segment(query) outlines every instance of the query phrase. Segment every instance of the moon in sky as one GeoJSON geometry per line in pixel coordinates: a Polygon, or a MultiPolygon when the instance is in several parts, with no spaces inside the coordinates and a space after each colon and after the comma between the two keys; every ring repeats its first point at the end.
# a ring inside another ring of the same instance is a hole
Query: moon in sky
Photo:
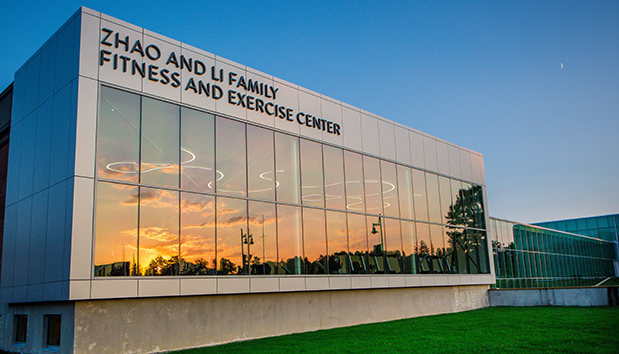
{"type": "Polygon", "coordinates": [[[563,63],[561,63],[561,70],[564,66],[563,63]]]}

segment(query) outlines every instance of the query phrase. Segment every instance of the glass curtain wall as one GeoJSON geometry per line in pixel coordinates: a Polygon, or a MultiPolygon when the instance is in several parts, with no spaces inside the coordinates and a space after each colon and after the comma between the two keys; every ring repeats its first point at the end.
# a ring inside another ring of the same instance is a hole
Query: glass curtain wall
{"type": "Polygon", "coordinates": [[[491,241],[497,279],[496,288],[526,288],[551,287],[589,286],[597,284],[608,277],[614,276],[614,244],[605,240],[592,238],[574,234],[490,218],[491,241]]]}
{"type": "Polygon", "coordinates": [[[101,86],[97,149],[96,220],[94,274],[98,276],[279,275],[324,274],[466,274],[489,273],[482,187],[249,124],[101,86]]]}

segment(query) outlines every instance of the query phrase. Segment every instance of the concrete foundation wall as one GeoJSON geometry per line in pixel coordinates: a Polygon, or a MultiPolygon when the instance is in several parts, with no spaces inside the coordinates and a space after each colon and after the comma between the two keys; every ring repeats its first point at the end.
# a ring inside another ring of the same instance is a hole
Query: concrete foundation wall
{"type": "Polygon", "coordinates": [[[607,288],[570,288],[568,289],[531,289],[509,290],[498,290],[492,289],[488,291],[490,306],[609,306],[607,288]]]}
{"type": "Polygon", "coordinates": [[[74,343],[75,353],[145,353],[218,344],[234,341],[384,321],[427,315],[470,310],[488,306],[487,286],[472,286],[386,289],[287,293],[204,296],[84,301],[75,302],[75,326],[74,343]]]}

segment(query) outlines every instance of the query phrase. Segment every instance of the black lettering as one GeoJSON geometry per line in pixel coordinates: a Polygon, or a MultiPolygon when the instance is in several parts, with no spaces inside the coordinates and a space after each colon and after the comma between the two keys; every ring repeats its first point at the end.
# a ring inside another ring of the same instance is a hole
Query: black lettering
{"type": "Polygon", "coordinates": [[[170,77],[166,74],[170,72],[169,71],[168,69],[162,69],[160,72],[161,77],[162,75],[162,80],[161,78],[160,82],[165,85],[169,83],[170,81],[170,77]]]}
{"type": "Polygon", "coordinates": [[[189,72],[192,72],[192,58],[189,58],[188,61],[184,55],[181,55],[181,70],[186,67],[189,72]]]}
{"type": "Polygon", "coordinates": [[[236,103],[233,99],[234,96],[237,92],[233,90],[228,90],[228,103],[231,104],[236,105],[236,103]]]}
{"type": "Polygon", "coordinates": [[[194,79],[192,78],[191,77],[187,84],[185,90],[186,92],[189,89],[191,89],[195,92],[193,93],[197,93],[197,90],[194,79]]]}
{"type": "Polygon", "coordinates": [[[180,78],[180,73],[176,72],[175,72],[171,74],[171,79],[172,77],[173,83],[170,85],[173,87],[178,87],[181,85],[180,78]]]}
{"type": "Polygon", "coordinates": [[[150,59],[154,61],[158,60],[161,56],[161,52],[159,48],[155,45],[153,44],[146,46],[146,54],[148,57],[150,59]],[[149,49],[153,49],[155,51],[156,55],[153,55],[149,49]]]}
{"type": "Polygon", "coordinates": [[[143,48],[139,39],[134,44],[130,52],[131,53],[137,52],[141,54],[142,58],[143,57],[145,56],[143,48]]]}
{"type": "Polygon", "coordinates": [[[203,75],[206,71],[205,64],[202,62],[198,60],[194,60],[194,73],[199,76],[203,75]]]}
{"type": "Polygon", "coordinates": [[[258,110],[262,113],[264,113],[264,101],[260,99],[256,99],[256,111],[258,111],[258,110]]]}
{"type": "Polygon", "coordinates": [[[173,52],[171,52],[171,53],[167,61],[166,60],[166,65],[170,64],[171,63],[177,68],[179,68],[179,64],[175,53],[173,52]]]}
{"type": "Polygon", "coordinates": [[[113,59],[113,69],[116,70],[118,66],[118,54],[114,54],[113,59]]]}
{"type": "Polygon", "coordinates": [[[258,82],[256,81],[252,82],[252,79],[249,79],[247,85],[247,90],[253,93],[259,94],[260,92],[260,86],[258,82]]]}
{"type": "Polygon", "coordinates": [[[273,98],[273,97],[269,95],[269,92],[265,86],[265,89],[264,96],[268,98],[273,98]]]}
{"type": "Polygon", "coordinates": [[[223,97],[223,90],[217,85],[212,85],[212,98],[217,100],[223,97]]]}
{"type": "Polygon", "coordinates": [[[198,84],[199,84],[198,90],[198,94],[202,94],[204,92],[208,98],[210,95],[210,83],[207,83],[205,86],[202,80],[199,80],[198,84]]]}
{"type": "Polygon", "coordinates": [[[334,124],[334,133],[339,136],[340,134],[341,136],[340,132],[340,128],[341,128],[339,124],[335,123],[334,124]]]}
{"type": "Polygon", "coordinates": [[[305,116],[304,113],[300,112],[298,114],[297,112],[296,118],[298,123],[302,125],[306,123],[307,119],[306,119],[303,121],[301,121],[301,117],[304,117],[305,116]]]}
{"type": "Polygon", "coordinates": [[[289,108],[287,109],[286,110],[286,119],[289,121],[293,121],[292,114],[293,114],[293,110],[289,108]]]}
{"type": "Polygon", "coordinates": [[[314,118],[313,116],[309,115],[308,116],[307,114],[306,119],[305,125],[309,127],[313,127],[312,122],[312,118],[314,118]]]}
{"type": "Polygon", "coordinates": [[[239,92],[237,92],[237,96],[239,99],[239,100],[236,105],[239,106],[246,107],[245,102],[245,96],[247,95],[244,95],[239,92]]]}
{"type": "Polygon", "coordinates": [[[264,93],[263,88],[264,87],[263,83],[260,83],[260,95],[263,95],[263,91],[264,93]]]}
{"type": "Polygon", "coordinates": [[[107,55],[111,55],[112,53],[112,52],[102,49],[100,52],[100,66],[103,66],[104,62],[107,62],[111,60],[105,56],[107,55]]]}
{"type": "Polygon", "coordinates": [[[286,117],[285,107],[281,106],[279,108],[279,113],[278,117],[282,119],[285,119],[286,117]]]}
{"type": "Polygon", "coordinates": [[[327,123],[327,132],[329,133],[333,133],[333,122],[329,121],[327,123]]]}
{"type": "Polygon", "coordinates": [[[218,78],[215,74],[215,66],[212,66],[211,71],[212,80],[220,82],[223,82],[223,69],[220,69],[219,77],[218,78]]]}
{"type": "Polygon", "coordinates": [[[144,78],[146,73],[145,67],[145,63],[142,63],[141,65],[134,59],[132,59],[132,75],[135,75],[137,70],[138,74],[139,73],[142,78],[144,78]]]}
{"type": "Polygon", "coordinates": [[[325,120],[321,118],[319,120],[321,121],[322,127],[322,131],[325,131],[326,127],[326,120],[325,120]]]}
{"type": "Polygon", "coordinates": [[[120,39],[119,32],[115,33],[115,48],[119,48],[120,43],[125,45],[125,51],[129,51],[129,36],[126,36],[124,41],[120,39]]]}
{"type": "Polygon", "coordinates": [[[237,74],[233,72],[229,72],[229,85],[233,85],[231,84],[236,81],[238,80],[234,77],[238,75],[237,74]]]}
{"type": "Polygon", "coordinates": [[[271,90],[273,99],[276,99],[276,92],[280,89],[278,88],[273,88],[271,85],[270,90],[271,90]]]}
{"type": "Polygon", "coordinates": [[[127,62],[131,60],[131,58],[122,55],[118,57],[122,60],[123,72],[127,72],[127,62]]]}
{"type": "Polygon", "coordinates": [[[245,80],[243,76],[240,76],[239,80],[236,87],[238,88],[240,86],[244,88],[246,91],[247,89],[247,88],[245,80]]]}
{"type": "Polygon", "coordinates": [[[265,106],[265,111],[268,115],[272,115],[276,114],[276,110],[274,111],[269,111],[269,106],[272,107],[274,107],[274,104],[270,102],[267,102],[265,106]]]}
{"type": "Polygon", "coordinates": [[[111,46],[114,44],[107,41],[107,40],[111,35],[113,32],[114,31],[106,28],[102,28],[102,32],[106,33],[105,37],[104,37],[100,43],[104,45],[112,47],[111,46]]]}
{"type": "Polygon", "coordinates": [[[312,117],[312,121],[313,125],[314,128],[318,128],[320,131],[321,127],[321,121],[320,119],[316,117],[312,117]]]}
{"type": "Polygon", "coordinates": [[[152,81],[158,82],[159,80],[160,79],[154,77],[159,74],[158,73],[156,70],[160,67],[153,65],[149,65],[148,68],[148,79],[152,81]]]}
{"type": "Polygon", "coordinates": [[[253,106],[254,104],[254,99],[256,99],[252,96],[247,96],[247,108],[253,110],[255,110],[253,106]]]}

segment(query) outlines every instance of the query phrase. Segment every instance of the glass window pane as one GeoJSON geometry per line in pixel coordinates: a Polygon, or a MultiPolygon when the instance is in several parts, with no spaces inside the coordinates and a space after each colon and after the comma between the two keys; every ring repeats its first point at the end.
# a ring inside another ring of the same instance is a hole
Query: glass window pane
{"type": "Polygon", "coordinates": [[[346,214],[341,212],[326,211],[328,250],[329,258],[328,269],[330,274],[346,274],[350,273],[350,266],[348,254],[348,244],[347,233],[346,214]]]}
{"type": "Polygon", "coordinates": [[[302,201],[303,205],[319,207],[324,207],[324,192],[323,188],[324,184],[322,155],[322,145],[318,143],[309,141],[304,139],[300,139],[301,165],[302,201]]]}
{"type": "Polygon", "coordinates": [[[384,274],[386,268],[386,258],[383,250],[385,250],[384,243],[384,237],[382,227],[384,218],[375,216],[367,216],[366,222],[368,230],[371,232],[367,232],[369,248],[369,258],[368,269],[370,274],[384,274]]]}
{"type": "Polygon", "coordinates": [[[137,275],[137,248],[138,226],[138,187],[102,182],[97,182],[97,197],[94,272],[94,276],[122,276],[137,275]]]}
{"type": "Polygon", "coordinates": [[[462,182],[455,180],[451,180],[452,204],[451,203],[452,208],[449,214],[447,219],[447,223],[451,225],[464,225],[462,211],[462,198],[461,194],[462,186],[462,182]]]}
{"type": "Polygon", "coordinates": [[[422,171],[412,169],[413,184],[415,216],[415,220],[428,221],[428,211],[426,191],[425,173],[422,171]]]}
{"type": "MultiPolygon", "coordinates": [[[[181,189],[203,192],[214,193],[214,131],[214,116],[208,114],[185,108],[181,108],[181,189]]],[[[218,178],[222,176],[218,174],[218,178]]]]}
{"type": "Polygon", "coordinates": [[[216,255],[215,252],[215,197],[211,196],[191,193],[181,193],[181,212],[180,217],[181,227],[180,232],[181,244],[180,249],[181,258],[180,275],[196,275],[215,274],[216,255]]]}
{"type": "Polygon", "coordinates": [[[144,276],[166,275],[178,275],[179,267],[179,192],[140,187],[139,242],[139,253],[138,264],[140,270],[144,276]]]}
{"type": "Polygon", "coordinates": [[[97,164],[98,178],[102,178],[125,181],[138,182],[139,177],[138,173],[140,118],[140,96],[102,86],[100,92],[100,108],[98,124],[97,155],[97,164]]]}
{"type": "Polygon", "coordinates": [[[412,182],[411,169],[401,165],[397,165],[398,188],[399,196],[400,214],[402,218],[413,220],[414,219],[413,198],[413,189],[412,182]]]}
{"type": "Polygon", "coordinates": [[[305,274],[327,274],[327,247],[324,210],[307,208],[303,208],[303,223],[304,245],[304,252],[305,274]]]}
{"type": "Polygon", "coordinates": [[[365,203],[363,183],[363,163],[362,156],[358,154],[346,151],[344,153],[346,188],[346,206],[347,210],[359,212],[365,212],[365,203]]]}
{"type": "Polygon", "coordinates": [[[436,175],[430,174],[426,174],[426,178],[428,199],[429,221],[432,222],[441,223],[441,213],[439,193],[438,178],[436,175]]]}
{"type": "Polygon", "coordinates": [[[386,251],[386,269],[388,274],[402,274],[402,254],[401,231],[400,220],[384,218],[384,238],[386,251]]]}
{"type": "Polygon", "coordinates": [[[378,159],[372,158],[367,156],[363,156],[364,186],[365,190],[366,212],[372,214],[382,214],[381,180],[380,175],[380,164],[378,159]]]}
{"type": "Polygon", "coordinates": [[[252,198],[268,200],[275,200],[274,161],[274,140],[272,131],[248,125],[247,128],[247,136],[248,176],[248,197],[252,198]]]}
{"type": "Polygon", "coordinates": [[[217,212],[216,216],[217,224],[217,274],[224,275],[245,274],[248,270],[245,254],[249,242],[247,234],[247,201],[221,197],[217,197],[217,212]]]}
{"type": "Polygon", "coordinates": [[[277,257],[276,218],[275,204],[251,201],[248,201],[248,208],[249,232],[252,235],[251,240],[255,243],[249,245],[247,253],[251,255],[249,258],[251,274],[276,274],[277,257]]]}
{"type": "Polygon", "coordinates": [[[217,193],[220,194],[238,196],[246,196],[246,145],[245,124],[228,119],[216,117],[216,165],[218,177],[216,185],[217,193]]]}
{"type": "Polygon", "coordinates": [[[432,245],[430,235],[430,229],[429,224],[423,223],[416,223],[416,230],[418,245],[416,249],[417,259],[418,257],[418,264],[417,262],[418,269],[417,273],[423,274],[432,273],[433,271],[433,264],[432,259],[434,251],[432,245]]]}
{"type": "Polygon", "coordinates": [[[440,201],[441,209],[440,211],[441,215],[441,219],[443,224],[447,224],[450,220],[450,216],[449,211],[452,206],[452,202],[451,197],[452,196],[451,189],[451,181],[447,178],[440,176],[439,177],[440,201]]]}
{"type": "Polygon", "coordinates": [[[402,243],[403,269],[404,274],[414,274],[417,272],[416,265],[416,256],[415,251],[417,247],[416,233],[415,228],[415,223],[411,221],[401,221],[402,243]]]}
{"type": "Polygon", "coordinates": [[[284,205],[277,205],[279,265],[278,270],[280,274],[303,274],[303,268],[302,264],[303,251],[302,232],[301,209],[300,207],[284,205]]]}
{"type": "Polygon", "coordinates": [[[345,199],[344,170],[343,151],[340,149],[324,145],[323,148],[323,155],[325,179],[325,200],[327,208],[345,210],[346,206],[345,199]]]}
{"type": "Polygon", "coordinates": [[[395,217],[400,217],[399,208],[397,184],[396,165],[386,161],[381,161],[382,192],[384,215],[395,217]]]}
{"type": "Polygon", "coordinates": [[[433,264],[434,273],[448,273],[448,268],[446,262],[445,250],[443,236],[443,227],[440,225],[430,225],[431,239],[431,252],[434,251],[433,264]]]}
{"type": "Polygon", "coordinates": [[[180,131],[180,110],[179,106],[144,97],[142,103],[141,156],[140,154],[141,168],[140,174],[141,176],[140,182],[146,184],[162,186],[175,187],[179,187],[180,131]]]}
{"type": "Polygon", "coordinates": [[[366,217],[364,215],[352,214],[347,215],[348,223],[349,245],[352,267],[351,273],[356,274],[366,274],[369,272],[368,245],[366,221],[366,217]]]}
{"type": "Polygon", "coordinates": [[[299,160],[299,139],[285,134],[275,133],[276,174],[276,193],[278,201],[297,204],[300,204],[300,183],[299,160]]]}

